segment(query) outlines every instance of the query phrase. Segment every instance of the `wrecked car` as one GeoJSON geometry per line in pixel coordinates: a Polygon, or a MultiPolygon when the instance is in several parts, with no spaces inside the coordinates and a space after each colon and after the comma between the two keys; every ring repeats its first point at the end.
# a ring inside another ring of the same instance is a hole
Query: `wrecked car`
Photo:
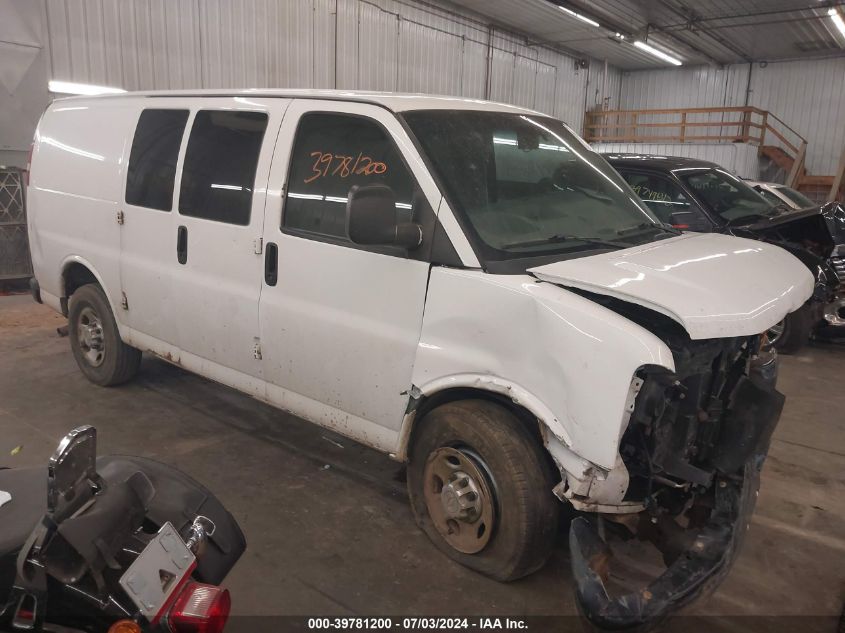
{"type": "Polygon", "coordinates": [[[620,627],[653,623],[711,588],[727,573],[752,510],[760,470],[784,400],[774,387],[774,356],[764,349],[764,332],[806,303],[815,283],[807,268],[784,248],[721,234],[684,234],[663,224],[614,170],[562,122],[528,109],[468,99],[328,91],[251,90],[144,93],[56,100],[42,117],[35,137],[28,194],[34,297],[69,317],[71,350],[82,372],[97,385],[112,386],[133,378],[145,351],[385,452],[407,465],[408,493],[417,523],[435,545],[451,559],[503,582],[543,567],[556,540],[563,505],[580,513],[570,526],[570,548],[579,606],[595,624],[620,627]],[[658,546],[667,569],[646,588],[617,590],[608,584],[609,548],[614,540],[638,537],[658,546]]]}
{"type": "Polygon", "coordinates": [[[791,187],[777,183],[769,182],[760,182],[746,179],[745,182],[761,195],[774,206],[778,206],[785,205],[790,208],[795,209],[807,209],[819,206],[815,202],[799,191],[791,187]]]}
{"type": "Polygon", "coordinates": [[[845,212],[836,201],[820,207],[795,190],[782,186],[744,181],[715,164],[697,159],[663,156],[624,154],[608,154],[607,158],[657,216],[664,222],[686,231],[717,232],[766,241],[787,249],[805,264],[816,278],[814,294],[805,305],[768,330],[768,342],[783,353],[795,353],[807,343],[811,335],[828,326],[845,326],[845,212]]]}

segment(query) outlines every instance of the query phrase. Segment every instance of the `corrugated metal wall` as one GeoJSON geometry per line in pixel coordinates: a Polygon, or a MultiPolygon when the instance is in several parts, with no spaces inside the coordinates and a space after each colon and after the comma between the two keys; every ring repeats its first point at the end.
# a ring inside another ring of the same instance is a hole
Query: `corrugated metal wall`
{"type": "MultiPolygon", "coordinates": [[[[621,109],[644,109],[710,107],[743,105],[747,86],[748,66],[731,66],[726,68],[698,67],[677,70],[673,69],[622,73],[621,109]]],[[[677,136],[677,128],[650,128],[647,133],[652,136],[677,136]]],[[[654,123],[678,121],[678,115],[650,116],[647,122],[654,123]]],[[[723,120],[723,114],[699,114],[693,119],[698,122],[723,120]]],[[[719,128],[696,128],[695,135],[719,135],[719,128]]]]}
{"type": "Polygon", "coordinates": [[[622,92],[621,109],[709,107],[744,105],[748,74],[748,65],[721,68],[701,67],[625,72],[622,76],[622,92]]]}
{"type": "Polygon", "coordinates": [[[723,69],[704,67],[626,72],[622,74],[621,109],[640,109],[733,106],[746,106],[746,93],[748,89],[748,104],[770,111],[808,140],[807,169],[813,175],[832,175],[845,145],[845,57],[828,59],[770,63],[764,67],[760,65],[733,65],[723,69]]]}
{"type": "Polygon", "coordinates": [[[0,165],[25,166],[32,135],[42,110],[48,99],[47,87],[48,75],[48,56],[42,45],[46,38],[46,31],[44,27],[43,6],[40,2],[19,2],[11,5],[7,0],[0,3],[0,165]]]}
{"type": "Polygon", "coordinates": [[[622,70],[608,64],[606,78],[604,77],[605,69],[604,62],[597,60],[590,60],[589,75],[589,82],[587,88],[587,110],[601,109],[605,102],[608,110],[620,109],[622,70]]]}
{"type": "Polygon", "coordinates": [[[815,175],[833,175],[845,146],[845,57],[833,59],[770,64],[764,68],[754,65],[751,77],[751,104],[772,112],[808,140],[807,168],[809,173],[815,175]]]}
{"type": "Polygon", "coordinates": [[[424,92],[493,99],[529,106],[567,120],[577,131],[582,129],[584,110],[598,108],[605,96],[611,109],[628,109],[744,105],[748,93],[751,104],[771,111],[809,140],[808,167],[811,174],[832,175],[845,142],[845,58],[754,65],[749,79],[749,65],[624,72],[610,66],[605,82],[603,63],[592,59],[588,68],[577,68],[574,58],[546,47],[527,44],[527,38],[488,27],[473,15],[410,0],[40,0],[46,4],[46,45],[54,79],[117,85],[130,89],[213,87],[327,87],[424,92]]]}
{"type": "MultiPolygon", "coordinates": [[[[546,47],[527,45],[527,38],[488,27],[473,16],[406,0],[46,0],[53,79],[121,86],[129,90],[195,87],[260,87],[347,88],[436,93],[498,100],[524,105],[560,117],[579,130],[583,122],[589,69],[577,69],[574,58],[546,47]]],[[[616,94],[621,73],[613,68],[616,94]]]]}

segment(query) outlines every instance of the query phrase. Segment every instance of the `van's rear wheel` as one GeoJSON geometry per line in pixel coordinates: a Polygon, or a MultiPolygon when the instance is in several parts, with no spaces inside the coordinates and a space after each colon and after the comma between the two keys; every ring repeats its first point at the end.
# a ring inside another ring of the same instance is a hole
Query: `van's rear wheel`
{"type": "Polygon", "coordinates": [[[467,400],[444,404],[432,410],[420,421],[411,446],[407,481],[413,511],[418,524],[437,547],[457,562],[498,580],[509,581],[526,575],[540,568],[548,558],[557,532],[559,502],[552,493],[552,474],[539,443],[516,417],[501,405],[483,400],[467,400]]]}
{"type": "Polygon", "coordinates": [[[141,357],[141,351],[127,345],[121,340],[115,320],[106,297],[98,284],[87,284],[77,289],[70,298],[68,318],[71,347],[75,359],[83,374],[93,383],[103,386],[110,386],[120,384],[133,378],[137,372],[141,357]]]}

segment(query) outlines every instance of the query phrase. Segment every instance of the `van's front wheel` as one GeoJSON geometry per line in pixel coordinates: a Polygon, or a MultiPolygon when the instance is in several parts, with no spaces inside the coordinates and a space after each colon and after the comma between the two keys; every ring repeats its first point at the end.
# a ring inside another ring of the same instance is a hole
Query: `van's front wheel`
{"type": "Polygon", "coordinates": [[[408,487],[413,511],[418,524],[437,547],[457,562],[498,580],[509,581],[526,575],[540,568],[548,558],[557,530],[559,503],[551,491],[554,484],[551,472],[539,443],[513,414],[501,405],[483,400],[465,400],[442,405],[427,413],[414,434],[408,470],[408,487]]]}
{"type": "Polygon", "coordinates": [[[103,290],[97,284],[87,284],[77,289],[70,298],[68,317],[69,323],[69,336],[74,357],[81,371],[92,382],[101,386],[110,386],[120,384],[129,380],[137,373],[141,357],[141,351],[122,343],[115,320],[103,290]]]}
{"type": "Polygon", "coordinates": [[[796,311],[786,315],[785,319],[772,327],[767,332],[769,341],[773,347],[783,354],[793,354],[797,352],[807,344],[814,324],[813,322],[812,305],[805,304],[796,311]]]}

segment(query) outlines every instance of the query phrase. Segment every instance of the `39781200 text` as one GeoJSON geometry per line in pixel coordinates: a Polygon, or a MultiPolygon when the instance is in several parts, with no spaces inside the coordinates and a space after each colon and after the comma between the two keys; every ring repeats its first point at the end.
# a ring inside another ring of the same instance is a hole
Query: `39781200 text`
{"type": "Polygon", "coordinates": [[[455,617],[406,617],[399,619],[380,617],[344,617],[322,618],[317,617],[308,619],[307,625],[309,630],[327,630],[331,629],[348,630],[430,630],[434,631],[443,630],[523,630],[528,628],[526,621],[520,618],[508,618],[486,617],[477,618],[455,617]]]}

